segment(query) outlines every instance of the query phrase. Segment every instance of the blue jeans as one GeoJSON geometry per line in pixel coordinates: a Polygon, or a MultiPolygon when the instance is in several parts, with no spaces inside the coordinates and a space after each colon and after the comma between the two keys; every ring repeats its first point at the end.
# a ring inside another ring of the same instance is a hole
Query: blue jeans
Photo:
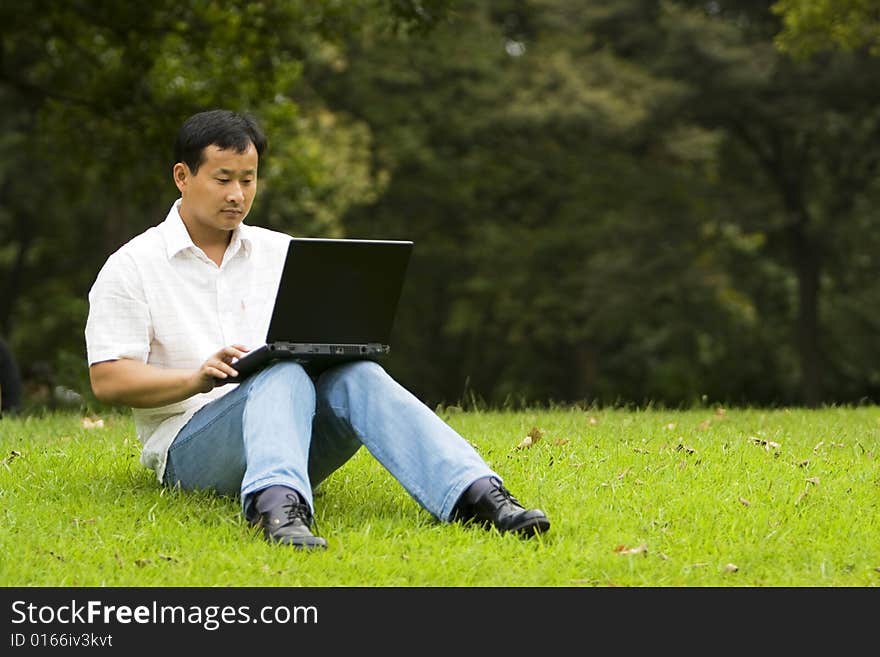
{"type": "Polygon", "coordinates": [[[472,446],[416,397],[394,380],[379,364],[371,361],[355,361],[330,368],[312,378],[300,364],[283,360],[246,379],[235,390],[201,408],[179,432],[169,449],[164,484],[189,489],[210,489],[222,494],[240,494],[243,514],[249,515],[253,494],[271,485],[285,485],[300,492],[310,508],[314,510],[313,488],[340,467],[364,445],[420,505],[438,519],[447,521],[463,491],[478,478],[496,475],[472,446]]]}

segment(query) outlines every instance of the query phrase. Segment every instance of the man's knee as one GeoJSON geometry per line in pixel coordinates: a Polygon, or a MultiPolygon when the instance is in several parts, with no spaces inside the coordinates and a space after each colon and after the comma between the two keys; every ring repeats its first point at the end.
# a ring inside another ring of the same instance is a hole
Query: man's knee
{"type": "Polygon", "coordinates": [[[250,387],[249,394],[256,390],[280,386],[287,389],[295,390],[299,395],[306,394],[308,390],[314,395],[314,383],[302,365],[294,361],[279,361],[269,366],[254,376],[254,380],[250,387]]]}
{"type": "Polygon", "coordinates": [[[380,364],[369,360],[355,361],[336,366],[324,372],[319,379],[318,386],[320,394],[336,398],[341,394],[348,397],[353,393],[359,392],[380,393],[390,385],[396,386],[396,383],[380,364]]]}
{"type": "Polygon", "coordinates": [[[334,378],[341,381],[350,381],[367,383],[390,380],[391,378],[380,364],[374,361],[368,360],[359,360],[346,363],[335,368],[334,378]]]}
{"type": "Polygon", "coordinates": [[[293,381],[300,381],[309,380],[310,378],[303,365],[298,362],[291,360],[280,360],[268,366],[261,375],[274,378],[282,378],[293,381]]]}
{"type": "Polygon", "coordinates": [[[383,367],[377,362],[370,360],[355,360],[340,366],[351,373],[357,375],[374,376],[378,375],[383,376],[387,376],[387,374],[383,367]]]}

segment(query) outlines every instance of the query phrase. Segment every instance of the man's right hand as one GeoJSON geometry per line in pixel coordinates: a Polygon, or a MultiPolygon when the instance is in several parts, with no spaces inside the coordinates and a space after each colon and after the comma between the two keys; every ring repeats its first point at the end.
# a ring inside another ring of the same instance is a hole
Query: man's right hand
{"type": "Polygon", "coordinates": [[[249,351],[247,347],[238,344],[225,347],[214,354],[205,361],[195,375],[196,379],[196,388],[198,392],[208,392],[218,385],[222,385],[227,377],[235,377],[239,373],[231,366],[234,360],[242,357],[249,351]]]}

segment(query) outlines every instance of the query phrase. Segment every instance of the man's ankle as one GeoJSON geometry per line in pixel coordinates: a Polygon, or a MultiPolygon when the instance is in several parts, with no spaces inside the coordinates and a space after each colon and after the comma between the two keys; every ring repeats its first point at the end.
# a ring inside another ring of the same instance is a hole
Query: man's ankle
{"type": "Polygon", "coordinates": [[[254,493],[254,507],[258,513],[263,513],[276,506],[288,502],[288,495],[293,494],[297,497],[299,502],[304,502],[303,496],[297,491],[289,486],[279,485],[273,485],[254,493]]]}
{"type": "Polygon", "coordinates": [[[249,501],[245,506],[246,512],[246,519],[252,522],[256,521],[263,514],[271,509],[284,504],[289,503],[288,495],[294,494],[297,501],[304,503],[305,499],[300,493],[291,487],[283,485],[271,485],[263,489],[251,493],[249,501]]]}
{"type": "Polygon", "coordinates": [[[460,496],[453,510],[453,518],[469,517],[472,513],[474,504],[489,491],[499,485],[500,481],[494,476],[485,476],[477,479],[468,486],[460,496]]]}

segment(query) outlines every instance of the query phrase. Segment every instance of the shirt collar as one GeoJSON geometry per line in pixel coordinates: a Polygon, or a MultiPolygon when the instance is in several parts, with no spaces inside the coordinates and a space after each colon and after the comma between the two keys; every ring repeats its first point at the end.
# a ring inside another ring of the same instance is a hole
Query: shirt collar
{"type": "MultiPolygon", "coordinates": [[[[165,220],[159,227],[165,240],[166,255],[169,260],[185,249],[196,248],[179,213],[179,206],[182,199],[177,199],[169,211],[165,220]]],[[[241,250],[244,256],[249,256],[252,249],[252,228],[243,222],[233,231],[231,240],[226,252],[226,259],[233,257],[241,250]]]]}

